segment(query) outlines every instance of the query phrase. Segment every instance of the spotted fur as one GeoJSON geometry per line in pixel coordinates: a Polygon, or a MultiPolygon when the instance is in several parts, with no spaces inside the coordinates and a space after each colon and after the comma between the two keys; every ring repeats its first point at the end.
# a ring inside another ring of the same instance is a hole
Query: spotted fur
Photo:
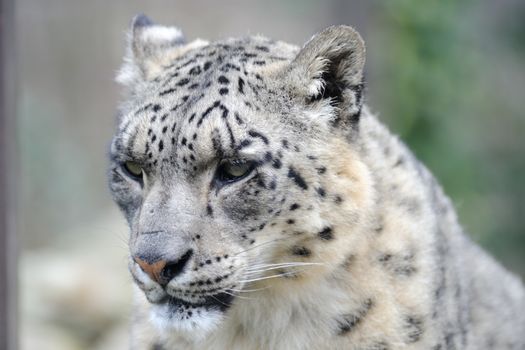
{"type": "Polygon", "coordinates": [[[131,28],[127,56],[117,79],[128,91],[119,111],[118,127],[111,146],[110,187],[130,226],[130,270],[136,286],[132,341],[132,349],[352,349],[356,350],[437,349],[525,349],[525,298],[522,283],[467,239],[458,223],[452,205],[430,173],[395,136],[390,133],[363,104],[364,43],[350,26],[331,27],[313,37],[302,48],[257,36],[209,43],[201,40],[187,42],[179,29],[156,25],[143,16],[136,17],[131,28]],[[223,164],[241,164],[240,175],[231,179],[224,175],[223,164]],[[143,175],[130,173],[127,161],[139,166],[143,175]]]}

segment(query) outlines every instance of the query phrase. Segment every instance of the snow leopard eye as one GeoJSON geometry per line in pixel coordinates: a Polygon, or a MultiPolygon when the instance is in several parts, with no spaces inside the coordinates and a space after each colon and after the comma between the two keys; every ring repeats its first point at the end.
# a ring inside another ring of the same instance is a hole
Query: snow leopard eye
{"type": "Polygon", "coordinates": [[[222,183],[229,183],[240,180],[248,175],[254,168],[254,162],[241,160],[223,160],[220,164],[218,168],[216,176],[216,180],[222,183]]]}
{"type": "Polygon", "coordinates": [[[141,166],[137,163],[132,161],[127,161],[122,166],[126,173],[133,179],[137,181],[142,181],[143,170],[141,166]]]}

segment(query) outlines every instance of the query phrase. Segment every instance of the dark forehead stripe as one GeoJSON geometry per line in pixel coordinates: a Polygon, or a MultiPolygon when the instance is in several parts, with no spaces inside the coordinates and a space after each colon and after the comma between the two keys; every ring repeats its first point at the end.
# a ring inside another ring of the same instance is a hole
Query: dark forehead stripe
{"type": "Polygon", "coordinates": [[[253,130],[251,130],[247,133],[253,138],[257,138],[261,139],[267,146],[269,143],[269,141],[267,137],[261,133],[257,131],[253,130]]]}
{"type": "Polygon", "coordinates": [[[200,126],[204,120],[204,119],[208,117],[208,116],[213,110],[217,108],[221,105],[220,101],[216,101],[212,104],[214,105],[209,106],[202,114],[200,119],[198,120],[197,125],[198,126],[200,126]]]}
{"type": "MultiPolygon", "coordinates": [[[[148,155],[153,164],[159,158],[153,153],[154,149],[169,155],[171,147],[178,147],[178,141],[186,132],[186,125],[194,121],[200,127],[207,118],[222,118],[225,128],[219,128],[221,135],[214,133],[212,140],[214,146],[221,150],[229,144],[230,148],[244,147],[257,139],[266,145],[270,143],[268,137],[258,130],[250,130],[245,140],[238,140],[228,117],[231,115],[235,124],[242,125],[246,123],[237,112],[229,109],[223,99],[234,93],[245,95],[249,93],[246,89],[252,90],[254,94],[260,94],[265,87],[262,76],[252,69],[258,64],[284,59],[273,54],[275,50],[280,50],[273,42],[266,39],[252,38],[237,39],[214,43],[196,49],[176,58],[164,67],[164,72],[150,83],[158,86],[154,98],[144,103],[132,113],[136,115],[147,112],[150,124],[161,123],[158,133],[151,132],[143,150],[135,149],[130,146],[141,139],[129,137],[124,144],[124,139],[114,146],[116,150],[133,148],[134,151],[145,151],[145,159],[148,155]],[[216,88],[222,98],[205,105],[197,103],[216,88]],[[166,104],[168,96],[176,98],[166,104]],[[225,141],[225,145],[218,144],[225,141]]],[[[309,188],[300,174],[292,170],[291,177],[298,186],[304,189],[309,188]]],[[[196,158],[192,154],[175,151],[171,159],[182,157],[188,162],[196,158]]],[[[136,134],[130,130],[137,127],[131,115],[123,124],[130,128],[128,134],[136,134]]],[[[259,100],[250,99],[252,107],[258,109],[259,100]]],[[[282,167],[279,158],[273,161],[276,168],[282,167]]],[[[195,129],[190,131],[196,135],[195,129]]]]}
{"type": "Polygon", "coordinates": [[[225,119],[227,118],[223,118],[225,124],[227,129],[230,143],[230,148],[232,148],[232,150],[235,146],[235,138],[231,127],[228,121],[228,120],[225,119]]]}

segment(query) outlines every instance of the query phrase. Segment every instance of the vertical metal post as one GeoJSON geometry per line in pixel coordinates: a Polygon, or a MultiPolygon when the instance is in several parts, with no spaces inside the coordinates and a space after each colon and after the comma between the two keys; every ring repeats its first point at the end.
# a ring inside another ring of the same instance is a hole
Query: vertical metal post
{"type": "Polygon", "coordinates": [[[17,309],[16,290],[17,273],[16,262],[17,255],[15,243],[14,223],[15,193],[13,182],[16,162],[13,154],[15,146],[14,108],[16,103],[15,96],[15,71],[14,67],[15,57],[14,32],[14,0],[0,0],[0,350],[15,350],[17,346],[17,322],[16,313],[17,309]]]}

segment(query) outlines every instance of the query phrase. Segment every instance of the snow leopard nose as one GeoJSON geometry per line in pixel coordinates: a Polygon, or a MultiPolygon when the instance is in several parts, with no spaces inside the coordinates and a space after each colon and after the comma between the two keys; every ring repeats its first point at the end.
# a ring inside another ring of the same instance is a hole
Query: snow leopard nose
{"type": "Polygon", "coordinates": [[[146,258],[137,256],[134,257],[134,260],[149,277],[164,287],[174,278],[178,275],[182,273],[189,260],[190,260],[193,254],[193,250],[191,248],[179,258],[172,261],[161,259],[151,259],[151,257],[146,258]]]}

